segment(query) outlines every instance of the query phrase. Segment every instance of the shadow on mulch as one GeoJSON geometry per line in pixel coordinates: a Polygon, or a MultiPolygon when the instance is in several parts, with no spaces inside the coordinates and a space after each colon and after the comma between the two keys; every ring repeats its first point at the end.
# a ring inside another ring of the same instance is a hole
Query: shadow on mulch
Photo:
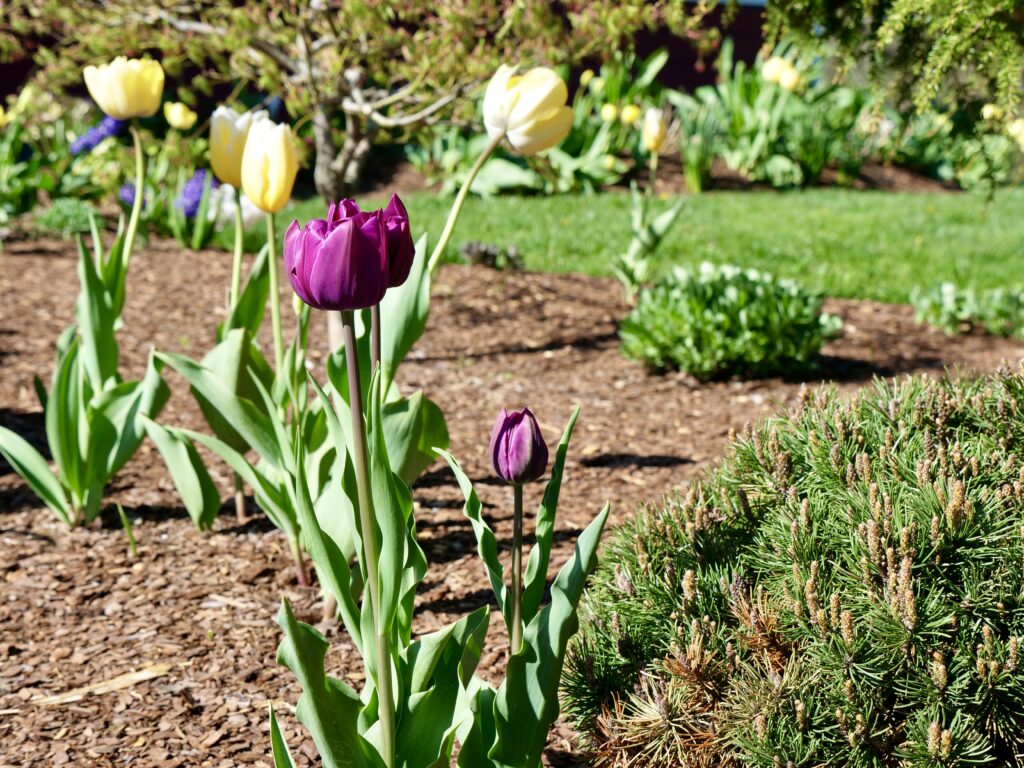
{"type": "Polygon", "coordinates": [[[641,468],[660,467],[674,467],[693,463],[691,459],[674,455],[657,454],[647,455],[641,455],[630,453],[606,453],[579,459],[582,466],[591,467],[620,468],[627,467],[641,468]]]}

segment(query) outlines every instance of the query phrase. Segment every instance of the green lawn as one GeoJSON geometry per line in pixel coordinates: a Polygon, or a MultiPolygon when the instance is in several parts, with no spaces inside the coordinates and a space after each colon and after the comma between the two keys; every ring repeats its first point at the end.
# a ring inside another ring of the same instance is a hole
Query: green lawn
{"type": "MultiPolygon", "coordinates": [[[[1000,191],[992,203],[975,194],[902,194],[822,189],[796,192],[721,192],[690,198],[679,221],[662,246],[658,260],[663,267],[707,260],[749,266],[800,279],[808,287],[837,296],[906,301],[913,287],[948,280],[984,287],[1024,284],[1024,189],[1000,191]]],[[[530,270],[608,274],[612,257],[625,248],[629,238],[629,196],[618,192],[591,196],[521,197],[469,200],[454,234],[454,247],[471,240],[518,247],[530,270]]],[[[425,230],[435,236],[441,231],[451,200],[426,192],[405,197],[415,233],[425,230]]],[[[293,215],[302,220],[323,215],[320,202],[312,199],[282,213],[282,230],[293,215]]],[[[365,200],[363,205],[380,205],[385,201],[365,200]]]]}

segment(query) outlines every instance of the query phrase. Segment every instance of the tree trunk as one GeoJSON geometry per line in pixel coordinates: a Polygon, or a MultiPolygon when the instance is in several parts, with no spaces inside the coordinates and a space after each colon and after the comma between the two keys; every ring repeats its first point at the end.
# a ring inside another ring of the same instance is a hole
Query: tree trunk
{"type": "Polygon", "coordinates": [[[348,115],[348,129],[340,152],[335,142],[329,115],[321,108],[316,108],[312,118],[316,151],[314,178],[316,189],[327,205],[349,195],[351,191],[359,182],[372,148],[372,141],[364,126],[356,116],[348,115]]]}

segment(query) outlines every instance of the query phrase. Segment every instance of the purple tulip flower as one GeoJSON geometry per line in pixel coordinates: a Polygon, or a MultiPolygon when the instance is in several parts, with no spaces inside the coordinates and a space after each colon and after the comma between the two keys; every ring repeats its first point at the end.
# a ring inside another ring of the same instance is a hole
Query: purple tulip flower
{"type": "Polygon", "coordinates": [[[307,304],[320,310],[351,310],[367,308],[380,302],[388,286],[388,255],[384,220],[380,212],[362,213],[353,201],[346,200],[331,205],[326,219],[314,219],[301,228],[296,219],[289,227],[285,235],[284,258],[291,284],[297,295],[307,304]]]}
{"type": "Polygon", "coordinates": [[[503,408],[497,418],[491,435],[489,451],[494,472],[505,482],[515,485],[521,485],[539,479],[545,472],[548,460],[548,450],[537,421],[529,409],[509,412],[503,408]]]}
{"type": "Polygon", "coordinates": [[[393,288],[403,284],[409,276],[415,253],[415,249],[411,234],[408,215],[404,206],[397,194],[393,194],[388,204],[383,210],[383,215],[386,231],[389,262],[389,274],[388,287],[393,288]]]}

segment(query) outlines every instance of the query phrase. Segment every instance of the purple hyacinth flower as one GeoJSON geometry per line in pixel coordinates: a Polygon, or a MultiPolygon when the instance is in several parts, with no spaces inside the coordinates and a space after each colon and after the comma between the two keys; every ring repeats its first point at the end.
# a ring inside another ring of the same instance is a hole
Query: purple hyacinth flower
{"type": "Polygon", "coordinates": [[[367,308],[380,302],[387,288],[388,257],[383,217],[379,211],[371,213],[360,212],[354,202],[346,200],[329,208],[327,219],[312,220],[303,228],[294,220],[285,234],[284,260],[291,284],[297,295],[307,304],[320,310],[351,310],[367,308]]]}
{"type": "Polygon", "coordinates": [[[505,482],[516,485],[520,485],[539,479],[545,472],[548,460],[548,450],[539,426],[531,411],[527,408],[510,412],[503,408],[497,418],[491,435],[489,452],[494,472],[505,482]]]}
{"type": "MultiPolygon", "coordinates": [[[[195,171],[193,175],[183,186],[180,194],[175,203],[188,219],[195,218],[201,202],[208,173],[206,170],[200,169],[195,171]]],[[[211,189],[216,188],[218,183],[215,178],[211,184],[211,189]]]]}
{"type": "Polygon", "coordinates": [[[125,122],[105,115],[101,121],[89,129],[79,137],[70,145],[69,150],[72,155],[76,155],[92,150],[105,139],[117,135],[123,130],[125,122]]]}
{"type": "Polygon", "coordinates": [[[134,205],[135,199],[135,185],[132,183],[125,183],[119,188],[118,195],[119,200],[125,205],[130,207],[134,205]]]}

